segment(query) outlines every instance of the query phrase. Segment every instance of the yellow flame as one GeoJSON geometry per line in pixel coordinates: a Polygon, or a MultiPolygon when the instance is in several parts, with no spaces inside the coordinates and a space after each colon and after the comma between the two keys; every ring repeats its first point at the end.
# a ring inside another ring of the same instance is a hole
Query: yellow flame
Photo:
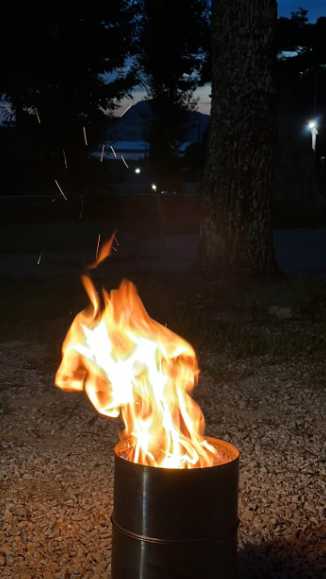
{"type": "MultiPolygon", "coordinates": [[[[66,391],[85,391],[97,411],[108,417],[122,417],[124,429],[121,435],[124,459],[143,464],[168,468],[189,468],[216,465],[218,451],[204,436],[205,421],[201,409],[190,395],[198,379],[199,372],[196,355],[191,345],[166,327],[150,318],[139,296],[136,288],[130,281],[124,280],[118,289],[108,292],[104,290],[100,298],[90,278],[85,275],[82,280],[92,305],[75,317],[63,343],[63,357],[55,378],[56,385],[66,391]]],[[[109,252],[114,238],[111,238],[109,252]]]]}

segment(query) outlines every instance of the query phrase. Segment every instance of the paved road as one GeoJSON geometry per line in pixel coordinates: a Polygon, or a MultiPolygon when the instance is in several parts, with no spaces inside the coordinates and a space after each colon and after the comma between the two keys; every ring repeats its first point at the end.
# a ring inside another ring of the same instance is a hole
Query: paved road
{"type": "Polygon", "coordinates": [[[326,229],[316,229],[312,230],[298,229],[291,230],[278,230],[274,232],[274,241],[276,254],[278,262],[282,270],[288,273],[295,273],[326,274],[326,229]]]}

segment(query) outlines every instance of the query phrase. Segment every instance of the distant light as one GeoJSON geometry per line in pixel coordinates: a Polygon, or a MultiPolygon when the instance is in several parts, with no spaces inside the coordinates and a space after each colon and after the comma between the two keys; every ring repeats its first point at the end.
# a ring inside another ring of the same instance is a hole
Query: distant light
{"type": "Polygon", "coordinates": [[[152,190],[156,191],[157,189],[157,185],[156,184],[152,184],[151,186],[152,190]]]}
{"type": "Polygon", "coordinates": [[[317,120],[311,120],[308,124],[308,128],[312,131],[316,130],[318,126],[318,124],[317,120]]]}
{"type": "Polygon", "coordinates": [[[136,167],[134,171],[136,175],[137,174],[140,174],[141,172],[141,168],[137,167],[136,167]]]}
{"type": "Polygon", "coordinates": [[[315,151],[316,151],[317,140],[318,132],[318,120],[316,119],[312,119],[307,125],[307,126],[311,133],[312,141],[312,150],[315,151]]]}

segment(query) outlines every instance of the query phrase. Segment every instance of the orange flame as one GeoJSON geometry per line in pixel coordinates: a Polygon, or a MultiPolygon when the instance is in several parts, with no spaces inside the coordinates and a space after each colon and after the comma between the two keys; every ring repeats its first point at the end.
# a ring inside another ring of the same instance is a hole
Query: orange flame
{"type": "Polygon", "coordinates": [[[100,263],[101,263],[110,256],[113,246],[114,242],[116,238],[116,233],[114,233],[109,240],[106,241],[99,249],[98,253],[97,253],[95,261],[91,263],[88,267],[88,269],[93,269],[97,268],[100,263]]]}
{"type": "Polygon", "coordinates": [[[103,291],[100,297],[89,277],[84,276],[82,280],[92,306],[81,312],[75,317],[63,343],[63,357],[55,379],[56,385],[66,391],[85,391],[98,412],[109,417],[121,416],[124,426],[119,447],[124,458],[145,465],[169,468],[187,468],[211,466],[218,462],[218,451],[204,436],[205,421],[201,410],[190,394],[196,384],[199,373],[196,355],[190,344],[167,328],[149,317],[134,285],[125,279],[117,290],[103,291]]]}

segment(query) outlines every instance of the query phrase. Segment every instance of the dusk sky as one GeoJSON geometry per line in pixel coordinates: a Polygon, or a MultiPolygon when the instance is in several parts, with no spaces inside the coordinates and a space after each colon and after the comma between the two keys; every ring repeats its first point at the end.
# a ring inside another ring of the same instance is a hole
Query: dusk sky
{"type": "Polygon", "coordinates": [[[302,0],[300,3],[300,0],[279,0],[278,4],[279,6],[279,16],[286,16],[290,15],[292,11],[298,10],[298,7],[302,7],[309,10],[309,14],[310,20],[314,21],[322,16],[326,16],[326,0],[302,0]]]}
{"type": "MultiPolygon", "coordinates": [[[[326,16],[326,0],[279,0],[278,5],[278,14],[285,17],[290,16],[292,11],[294,11],[301,7],[306,8],[309,12],[309,17],[312,22],[322,16],[326,16]]],[[[209,115],[210,109],[210,99],[209,95],[210,91],[210,87],[207,85],[197,90],[195,95],[198,100],[198,110],[209,115]]],[[[147,97],[143,89],[136,89],[134,93],[134,98],[124,100],[118,114],[122,114],[133,104],[147,97]]]]}

